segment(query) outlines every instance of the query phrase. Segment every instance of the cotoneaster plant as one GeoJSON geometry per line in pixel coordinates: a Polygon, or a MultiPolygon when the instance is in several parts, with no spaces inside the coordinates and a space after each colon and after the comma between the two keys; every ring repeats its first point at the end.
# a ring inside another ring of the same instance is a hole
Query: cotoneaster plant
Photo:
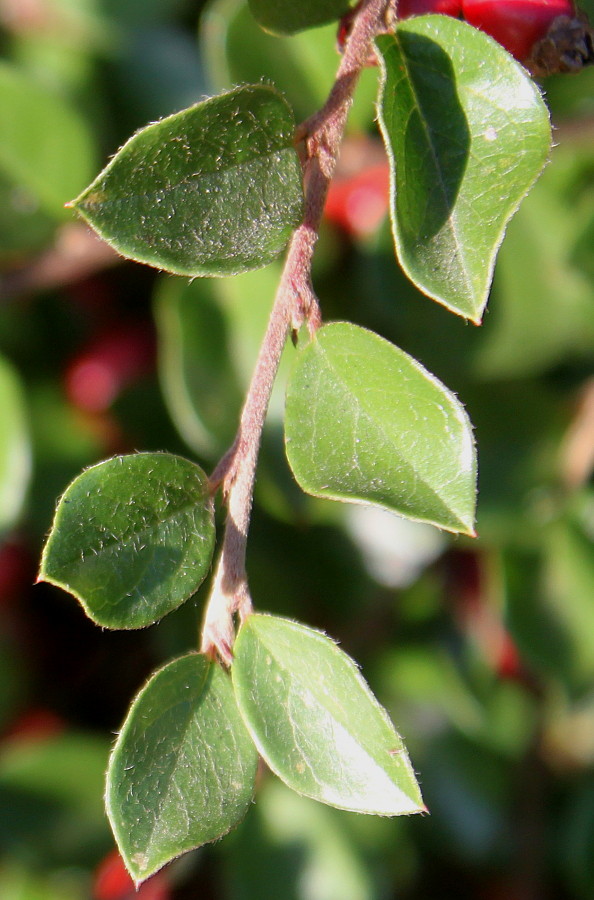
{"type": "Polygon", "coordinates": [[[256,464],[267,407],[282,351],[291,336],[296,347],[286,395],[285,436],[287,458],[298,485],[314,497],[376,505],[456,534],[474,535],[476,464],[472,426],[459,399],[416,360],[381,336],[348,322],[324,322],[310,273],[314,248],[349,109],[361,70],[374,60],[382,72],[377,114],[390,165],[390,202],[395,251],[405,273],[430,298],[478,325],[487,301],[496,254],[507,223],[547,162],[551,141],[548,111],[531,76],[500,44],[451,13],[398,19],[395,2],[365,0],[352,9],[346,0],[250,0],[254,18],[267,30],[290,34],[342,17],[343,52],[327,103],[298,126],[284,96],[271,84],[241,85],[136,132],[71,207],[122,255],[187,278],[233,275],[268,265],[289,248],[234,441],[209,476],[193,461],[164,453],[139,453],[110,459],[85,471],[68,488],[59,503],[38,576],[72,593],[97,625],[118,630],[149,626],[190,598],[210,572],[215,548],[218,553],[198,647],[156,671],[134,700],[110,758],[105,805],[119,849],[133,880],[139,885],[174,857],[228,833],[243,817],[252,800],[259,756],[294,791],[342,809],[388,817],[426,811],[403,741],[350,658],[329,637],[303,624],[254,611],[245,564],[256,464]],[[227,516],[223,536],[215,535],[214,501],[218,493],[227,516]]]}

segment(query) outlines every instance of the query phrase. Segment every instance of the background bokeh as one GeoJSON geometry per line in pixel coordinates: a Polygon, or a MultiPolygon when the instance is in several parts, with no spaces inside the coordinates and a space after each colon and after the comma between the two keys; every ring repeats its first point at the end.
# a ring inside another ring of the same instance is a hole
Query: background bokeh
{"type": "MultiPolygon", "coordinates": [[[[594,306],[594,68],[573,77],[557,76],[543,85],[556,127],[551,163],[509,227],[498,261],[490,304],[481,330],[453,316],[416,292],[397,269],[386,219],[387,168],[374,123],[375,71],[364,72],[315,259],[315,279],[325,319],[349,319],[377,331],[415,356],[459,395],[475,424],[480,466],[478,540],[460,539],[371,510],[309,499],[293,484],[282,449],[282,385],[292,348],[288,349],[270,411],[258,476],[248,562],[255,605],[327,630],[357,661],[406,740],[431,816],[391,821],[347,814],[304,800],[263,773],[255,804],[244,823],[227,839],[179,860],[141,889],[141,900],[391,900],[587,900],[594,896],[594,306]]],[[[35,581],[41,548],[59,495],[82,468],[115,453],[166,449],[195,458],[209,471],[229,443],[278,278],[279,265],[232,279],[187,282],[118,259],[64,208],[135,128],[238,82],[272,80],[286,93],[301,121],[322,104],[337,65],[334,26],[286,39],[268,37],[253,24],[243,0],[139,0],[0,0],[0,899],[5,900],[123,900],[134,895],[119,869],[101,800],[107,753],[133,694],[157,665],[197,645],[202,594],[149,630],[114,634],[92,626],[71,596],[35,581]]]]}

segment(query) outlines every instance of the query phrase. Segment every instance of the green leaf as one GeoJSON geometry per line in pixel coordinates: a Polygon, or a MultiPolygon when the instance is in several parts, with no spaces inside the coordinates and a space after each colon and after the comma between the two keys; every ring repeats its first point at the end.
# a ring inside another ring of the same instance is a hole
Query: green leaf
{"type": "Polygon", "coordinates": [[[17,374],[4,359],[0,357],[0,535],[16,523],[21,512],[31,473],[31,457],[29,433],[23,391],[17,374]]]}
{"type": "Polygon", "coordinates": [[[62,98],[2,61],[0,68],[0,171],[11,179],[19,189],[31,195],[34,205],[41,206],[46,213],[58,218],[64,218],[63,206],[75,193],[79,192],[92,173],[95,153],[91,135],[84,121],[62,98]]]}
{"type": "MultiPolygon", "coordinates": [[[[102,798],[109,744],[107,740],[89,733],[63,732],[56,735],[42,734],[42,725],[39,732],[27,733],[26,728],[13,736],[4,738],[0,764],[0,838],[5,858],[28,860],[30,870],[33,857],[43,870],[50,860],[54,870],[88,864],[90,848],[102,848],[109,839],[102,798]]],[[[4,893],[1,879],[0,896],[5,900],[39,900],[37,894],[4,893]]],[[[5,867],[0,867],[0,880],[5,867]]],[[[88,897],[88,890],[80,897],[88,897]]]]}
{"type": "Polygon", "coordinates": [[[332,499],[375,504],[417,520],[429,522],[450,531],[473,534],[476,474],[475,453],[470,422],[457,398],[413,358],[374,333],[347,323],[333,323],[320,329],[298,357],[288,384],[285,423],[287,456],[297,482],[307,493],[332,499]]]}
{"type": "Polygon", "coordinates": [[[415,813],[424,809],[418,785],[401,739],[360,674],[355,663],[322,633],[285,619],[264,615],[251,615],[242,625],[235,643],[232,678],[240,710],[259,752],[273,771],[290,787],[299,793],[333,806],[359,812],[390,816],[415,813]]]}
{"type": "Polygon", "coordinates": [[[50,534],[43,553],[39,580],[50,582],[72,593],[80,602],[91,619],[98,624],[110,628],[127,629],[147,626],[176,608],[196,591],[209,569],[214,545],[213,511],[206,476],[198,466],[182,458],[167,454],[144,453],[111,459],[88,469],[69,486],[59,503],[50,534]]]}
{"type": "MultiPolygon", "coordinates": [[[[101,795],[108,749],[107,739],[76,732],[65,732],[54,736],[38,736],[36,740],[18,734],[5,744],[0,762],[0,788],[3,793],[26,798],[37,798],[57,808],[61,807],[79,815],[79,827],[84,826],[101,829],[104,822],[101,795]]],[[[19,829],[17,809],[7,809],[3,803],[2,814],[3,827],[9,826],[11,830],[19,829]]]]}
{"type": "MultiPolygon", "coordinates": [[[[229,332],[232,361],[244,393],[248,388],[257,359],[261,343],[266,330],[275,294],[282,272],[282,266],[277,262],[264,269],[242,274],[232,279],[222,279],[217,282],[217,293],[229,332]]],[[[285,347],[279,365],[267,413],[267,422],[282,422],[284,415],[284,389],[283,384],[286,380],[292,348],[285,347]]]]}
{"type": "Polygon", "coordinates": [[[546,553],[543,576],[543,584],[540,593],[544,602],[546,619],[553,624],[553,632],[555,636],[555,663],[562,671],[569,683],[584,690],[588,690],[594,676],[594,605],[592,601],[594,581],[594,537],[592,531],[591,519],[594,506],[594,493],[584,492],[583,522],[574,514],[551,524],[545,545],[546,553]]]}
{"type": "Polygon", "coordinates": [[[189,446],[200,454],[209,456],[222,452],[232,443],[242,405],[242,398],[233,365],[228,324],[225,320],[218,297],[218,286],[223,282],[203,279],[187,282],[177,278],[165,277],[158,285],[155,297],[155,317],[157,325],[159,374],[163,393],[173,421],[189,446]]]}
{"type": "Polygon", "coordinates": [[[453,17],[427,16],[401,21],[395,34],[377,38],[383,74],[380,104],[380,124],[391,161],[392,177],[392,222],[397,253],[404,270],[423,292],[457,313],[479,323],[488,295],[496,253],[503,237],[506,224],[542,170],[550,148],[550,128],[548,112],[539,91],[527,72],[493,39],[453,17]]]}
{"type": "Polygon", "coordinates": [[[142,129],[125,144],[99,176],[72,204],[100,236],[126,257],[182,275],[228,275],[267,265],[281,252],[302,216],[303,196],[300,163],[293,145],[294,119],[288,104],[273,87],[261,85],[242,87],[207,100],[142,129]]]}
{"type": "Polygon", "coordinates": [[[55,218],[41,209],[37,197],[30,189],[15,184],[11,177],[0,171],[0,264],[3,270],[9,269],[14,263],[21,264],[23,259],[38,252],[51,240],[56,228],[55,218]]]}
{"type": "MultiPolygon", "coordinates": [[[[234,439],[244,394],[247,390],[270,314],[270,310],[281,273],[281,266],[276,262],[265,268],[244,273],[233,278],[184,280],[165,276],[159,281],[155,297],[159,347],[159,371],[162,388],[169,411],[180,433],[189,445],[202,455],[210,457],[227,449],[234,439]]],[[[268,411],[268,421],[282,422],[284,415],[284,390],[293,348],[289,347],[283,352],[268,411]]]]}
{"type": "Polygon", "coordinates": [[[292,0],[249,0],[249,5],[254,18],[265,30],[282,34],[290,34],[338,19],[348,12],[350,7],[348,0],[300,0],[296,2],[292,0]]]}
{"type": "Polygon", "coordinates": [[[128,869],[137,885],[175,857],[224,835],[243,818],[252,799],[257,765],[257,753],[239,714],[228,675],[202,655],[189,654],[168,664],[153,676],[134,700],[111,757],[107,776],[106,807],[118,846],[128,869]]]}
{"type": "Polygon", "coordinates": [[[401,841],[404,837],[396,827],[407,823],[398,820],[349,814],[303,797],[288,788],[279,779],[267,778],[258,785],[257,801],[245,825],[234,833],[232,841],[224,841],[220,847],[221,866],[228,888],[224,896],[245,900],[375,900],[385,895],[385,875],[375,861],[389,858],[391,848],[396,845],[402,849],[401,841]],[[316,885],[310,891],[305,885],[316,885]]]}
{"type": "MultiPolygon", "coordinates": [[[[81,866],[75,866],[71,860],[69,866],[67,862],[57,873],[55,869],[41,873],[37,871],[31,872],[31,863],[19,861],[15,854],[11,853],[11,858],[4,863],[0,872],[0,895],[7,900],[83,900],[88,897],[89,885],[88,872],[81,866]]],[[[30,846],[27,851],[31,853],[30,846]]]]}
{"type": "Polygon", "coordinates": [[[149,25],[145,19],[141,24],[125,30],[120,52],[110,62],[110,87],[112,92],[117,93],[121,120],[139,125],[155,121],[192,105],[213,93],[207,89],[198,49],[191,33],[172,23],[165,25],[149,25]]]}
{"type": "MultiPolygon", "coordinates": [[[[572,357],[590,357],[594,343],[594,317],[592,313],[592,279],[575,264],[576,236],[591,217],[591,203],[576,203],[575,181],[584,179],[591,164],[591,153],[588,148],[582,163],[577,148],[559,146],[555,151],[553,164],[548,167],[509,225],[504,243],[498,256],[489,315],[484,324],[475,347],[476,358],[475,369],[482,378],[514,378],[535,375],[559,365],[572,357]]],[[[592,255],[592,234],[587,241],[588,257],[592,255]]]]}

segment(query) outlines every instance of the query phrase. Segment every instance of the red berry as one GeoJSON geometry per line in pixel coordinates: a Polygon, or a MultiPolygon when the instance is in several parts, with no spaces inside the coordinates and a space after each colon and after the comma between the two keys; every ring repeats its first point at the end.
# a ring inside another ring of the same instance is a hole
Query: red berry
{"type": "Polygon", "coordinates": [[[25,741],[29,744],[54,738],[63,732],[65,727],[64,722],[55,712],[39,707],[32,707],[20,715],[18,719],[13,722],[4,736],[10,739],[16,739],[25,741]]]}
{"type": "Polygon", "coordinates": [[[0,545],[0,608],[4,607],[9,608],[15,605],[34,579],[34,571],[35,563],[25,545],[17,539],[13,538],[0,545]]]}
{"type": "Polygon", "coordinates": [[[325,217],[351,235],[358,237],[363,237],[375,231],[388,212],[389,200],[389,167],[387,161],[369,166],[356,174],[348,177],[335,179],[330,186],[325,208],[325,217]]]}
{"type": "Polygon", "coordinates": [[[454,17],[460,17],[462,10],[462,0],[399,0],[398,5],[398,18],[405,19],[415,15],[434,14],[442,14],[454,17]]]}
{"type": "Polygon", "coordinates": [[[65,374],[66,393],[70,401],[80,409],[92,412],[102,412],[108,409],[123,389],[152,370],[154,366],[154,336],[144,322],[136,323],[123,323],[95,337],[70,363],[65,374]]]}
{"type": "Polygon", "coordinates": [[[118,852],[113,850],[102,860],[95,873],[93,891],[94,900],[121,900],[134,891],[134,884],[124,865],[118,852]]]}
{"type": "Polygon", "coordinates": [[[530,58],[533,46],[545,36],[554,19],[560,16],[574,16],[574,7],[571,0],[462,0],[462,12],[466,21],[490,35],[511,53],[519,62],[530,58]]]}
{"type": "Polygon", "coordinates": [[[516,680],[521,681],[525,674],[518,648],[510,634],[503,628],[500,637],[500,644],[497,658],[494,662],[498,677],[502,679],[516,680]]]}
{"type": "Polygon", "coordinates": [[[171,900],[171,892],[165,872],[159,872],[147,881],[136,891],[133,882],[124,865],[118,852],[112,850],[102,861],[94,874],[93,895],[94,900],[171,900]]]}

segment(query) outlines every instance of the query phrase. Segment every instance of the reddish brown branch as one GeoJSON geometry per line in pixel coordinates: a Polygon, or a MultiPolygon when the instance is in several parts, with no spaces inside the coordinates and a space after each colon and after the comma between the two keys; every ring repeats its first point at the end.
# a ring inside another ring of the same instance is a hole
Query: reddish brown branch
{"type": "Polygon", "coordinates": [[[348,112],[357,80],[373,49],[373,37],[385,30],[387,14],[391,8],[390,0],[365,0],[356,13],[332,90],[323,109],[298,129],[297,138],[305,142],[306,158],[304,165],[305,208],[303,223],[293,235],[267,329],[262,344],[242,414],[238,433],[233,446],[216,467],[210,479],[214,490],[221,485],[227,506],[227,519],[223,544],[203,625],[201,650],[213,658],[218,655],[225,664],[231,665],[236,613],[242,621],[252,610],[245,567],[246,543],[251,511],[255,473],[262,431],[272,388],[288,333],[306,321],[312,334],[321,322],[319,307],[311,283],[311,265],[327,192],[336,164],[348,112]]]}

